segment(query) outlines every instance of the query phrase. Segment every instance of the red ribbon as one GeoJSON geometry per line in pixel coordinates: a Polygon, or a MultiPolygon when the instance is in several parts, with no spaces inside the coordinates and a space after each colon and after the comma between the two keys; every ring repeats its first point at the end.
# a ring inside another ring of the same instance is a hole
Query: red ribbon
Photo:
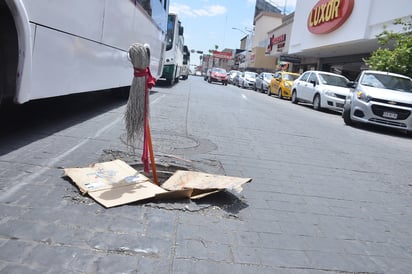
{"type": "Polygon", "coordinates": [[[156,77],[155,79],[152,75],[149,67],[148,67],[145,69],[134,68],[134,77],[146,77],[146,92],[147,94],[149,88],[150,90],[156,83],[156,77]]]}
{"type": "Polygon", "coordinates": [[[155,78],[151,75],[150,68],[148,67],[145,69],[134,68],[134,77],[145,77],[146,79],[145,92],[145,98],[144,121],[144,134],[143,147],[143,151],[141,159],[143,163],[145,173],[146,172],[150,172],[149,162],[148,151],[148,117],[149,95],[148,93],[150,89],[154,86],[156,82],[156,78],[155,78]]]}

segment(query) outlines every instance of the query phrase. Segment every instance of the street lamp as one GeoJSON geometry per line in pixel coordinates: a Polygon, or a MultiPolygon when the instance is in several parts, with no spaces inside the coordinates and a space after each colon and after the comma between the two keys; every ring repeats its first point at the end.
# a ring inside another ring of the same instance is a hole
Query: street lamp
{"type": "Polygon", "coordinates": [[[232,27],[232,29],[240,31],[246,35],[249,35],[249,33],[247,33],[244,31],[238,28],[232,27]]]}
{"type": "Polygon", "coordinates": [[[243,30],[235,27],[232,27],[233,30],[237,30],[245,34],[246,35],[242,40],[246,38],[246,49],[249,50],[250,50],[252,46],[251,43],[252,45],[253,34],[253,30],[249,30],[245,28],[246,31],[243,30]]]}

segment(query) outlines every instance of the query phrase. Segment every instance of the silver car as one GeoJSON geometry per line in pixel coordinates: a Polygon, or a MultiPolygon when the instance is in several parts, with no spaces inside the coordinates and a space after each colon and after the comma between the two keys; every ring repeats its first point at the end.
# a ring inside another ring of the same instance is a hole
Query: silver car
{"type": "Polygon", "coordinates": [[[238,86],[244,88],[254,88],[255,84],[256,76],[257,78],[257,73],[248,71],[244,71],[246,72],[242,73],[241,77],[239,77],[239,81],[238,86]]]}
{"type": "Polygon", "coordinates": [[[259,91],[262,93],[267,92],[268,88],[269,90],[270,81],[273,79],[274,75],[274,74],[267,72],[262,72],[256,77],[254,89],[255,91],[259,91]]]}
{"type": "Polygon", "coordinates": [[[412,78],[398,74],[378,71],[367,70],[361,72],[356,81],[351,84],[351,92],[347,97],[344,104],[344,109],[342,115],[345,124],[351,125],[355,122],[367,123],[405,130],[412,133],[412,78]]]}
{"type": "Polygon", "coordinates": [[[234,84],[234,79],[237,75],[241,73],[240,71],[235,70],[231,70],[229,73],[228,79],[228,83],[230,84],[234,84]]]}

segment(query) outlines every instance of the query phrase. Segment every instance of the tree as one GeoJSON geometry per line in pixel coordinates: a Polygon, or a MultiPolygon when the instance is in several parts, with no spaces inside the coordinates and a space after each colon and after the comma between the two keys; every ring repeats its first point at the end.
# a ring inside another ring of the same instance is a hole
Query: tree
{"type": "Polygon", "coordinates": [[[384,31],[377,36],[379,45],[384,46],[384,48],[380,48],[373,52],[370,58],[364,60],[367,65],[372,69],[397,73],[412,77],[412,20],[395,19],[393,25],[402,25],[402,31],[400,32],[388,31],[384,25],[384,31]]]}

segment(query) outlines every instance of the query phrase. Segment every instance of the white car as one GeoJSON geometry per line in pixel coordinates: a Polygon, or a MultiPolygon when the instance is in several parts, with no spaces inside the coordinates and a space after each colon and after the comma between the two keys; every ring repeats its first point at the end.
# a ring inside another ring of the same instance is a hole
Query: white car
{"type": "Polygon", "coordinates": [[[293,103],[304,102],[312,104],[314,109],[319,110],[324,109],[328,109],[336,111],[342,111],[345,99],[348,95],[350,91],[348,86],[349,80],[344,76],[328,72],[318,71],[306,71],[297,79],[293,82],[291,101],[293,103]]]}
{"type": "Polygon", "coordinates": [[[350,94],[346,98],[342,115],[345,124],[351,125],[355,122],[367,123],[404,130],[408,132],[412,132],[412,78],[398,74],[379,71],[366,70],[361,72],[356,81],[351,84],[352,89],[350,94]]]}

